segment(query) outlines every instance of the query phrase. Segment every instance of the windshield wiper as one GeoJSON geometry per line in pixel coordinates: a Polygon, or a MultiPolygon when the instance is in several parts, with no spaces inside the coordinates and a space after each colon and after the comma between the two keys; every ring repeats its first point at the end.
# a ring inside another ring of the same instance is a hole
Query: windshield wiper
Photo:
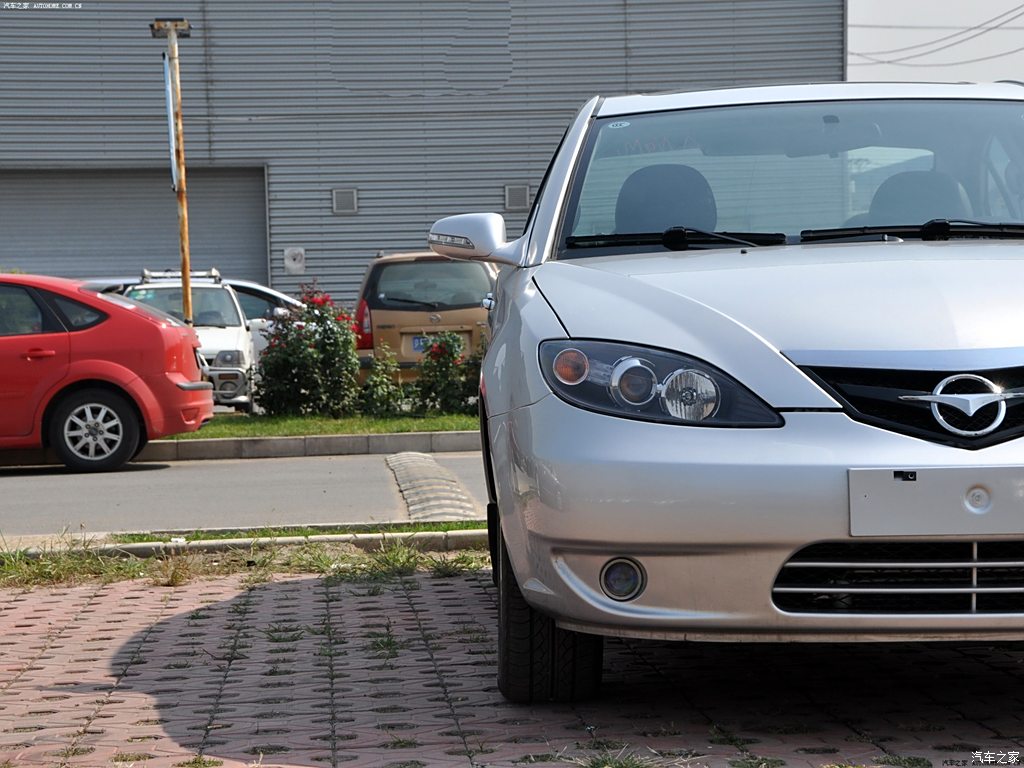
{"type": "Polygon", "coordinates": [[[567,237],[565,243],[567,249],[604,247],[613,246],[634,246],[657,245],[675,251],[707,247],[715,244],[724,243],[747,247],[785,244],[786,240],[784,233],[736,233],[707,231],[688,227],[674,227],[661,232],[610,234],[567,237]]]}
{"type": "Polygon", "coordinates": [[[439,305],[439,302],[432,302],[423,300],[419,300],[395,297],[389,297],[383,294],[379,297],[382,301],[415,305],[418,306],[425,306],[433,309],[437,309],[439,305]]]}
{"type": "Polygon", "coordinates": [[[1024,238],[1024,224],[1008,223],[993,223],[961,219],[933,219],[921,225],[881,225],[854,227],[843,227],[813,230],[802,230],[800,238],[801,243],[828,241],[882,241],[906,238],[919,238],[923,240],[944,240],[960,238],[1024,238]]]}

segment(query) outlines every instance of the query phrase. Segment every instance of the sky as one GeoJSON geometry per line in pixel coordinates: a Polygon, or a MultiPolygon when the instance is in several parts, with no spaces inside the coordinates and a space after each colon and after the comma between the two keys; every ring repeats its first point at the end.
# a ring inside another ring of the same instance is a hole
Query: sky
{"type": "Polygon", "coordinates": [[[1011,0],[976,0],[970,3],[959,0],[848,0],[848,56],[847,79],[851,81],[969,81],[988,82],[1006,79],[1024,81],[1024,3],[1011,0]]]}

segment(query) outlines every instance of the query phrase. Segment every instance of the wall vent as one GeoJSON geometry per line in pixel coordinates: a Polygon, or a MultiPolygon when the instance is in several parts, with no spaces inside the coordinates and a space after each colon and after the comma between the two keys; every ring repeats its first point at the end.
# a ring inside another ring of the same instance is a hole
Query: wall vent
{"type": "Polygon", "coordinates": [[[332,189],[332,209],[334,214],[354,214],[358,213],[358,191],[356,188],[332,189]]]}
{"type": "Polygon", "coordinates": [[[526,184],[521,184],[517,185],[504,185],[504,206],[506,211],[526,211],[530,209],[531,204],[530,185],[526,184]]]}

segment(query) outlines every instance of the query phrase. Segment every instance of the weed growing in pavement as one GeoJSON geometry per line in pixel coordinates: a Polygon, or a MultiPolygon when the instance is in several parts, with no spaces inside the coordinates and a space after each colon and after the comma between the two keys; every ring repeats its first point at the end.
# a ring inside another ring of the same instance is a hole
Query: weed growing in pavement
{"type": "Polygon", "coordinates": [[[515,764],[536,764],[556,762],[562,761],[561,755],[553,753],[540,753],[538,754],[526,754],[512,761],[515,764]]]}
{"type": "Polygon", "coordinates": [[[111,757],[110,761],[116,764],[123,763],[133,763],[147,761],[154,758],[154,755],[147,753],[122,753],[118,752],[111,757]]]}
{"type": "Polygon", "coordinates": [[[387,619],[383,630],[368,633],[370,641],[365,648],[378,658],[389,660],[395,658],[401,650],[408,648],[409,642],[396,639],[393,632],[390,619],[387,619]]]}
{"type": "Polygon", "coordinates": [[[759,756],[751,754],[746,757],[729,761],[730,768],[779,768],[787,764],[784,759],[778,758],[772,758],[759,756]]]}
{"type": "Polygon", "coordinates": [[[426,564],[433,576],[439,578],[451,577],[472,571],[480,570],[489,563],[489,557],[486,553],[471,551],[461,551],[453,554],[430,555],[426,557],[426,564]]]}
{"type": "Polygon", "coordinates": [[[659,764],[655,759],[641,755],[626,752],[624,748],[615,754],[605,753],[598,755],[583,757],[562,758],[570,763],[585,768],[652,768],[659,764]]]}
{"type": "MultiPolygon", "coordinates": [[[[386,582],[403,579],[421,569],[452,575],[484,566],[486,558],[482,553],[467,552],[441,557],[427,557],[409,542],[392,537],[386,539],[379,549],[363,553],[350,545],[309,542],[300,545],[280,546],[269,544],[219,552],[172,552],[145,558],[128,554],[96,551],[91,544],[68,540],[42,551],[0,550],[0,588],[22,588],[97,581],[105,583],[147,578],[154,585],[173,588],[198,578],[244,574],[243,585],[252,588],[271,579],[275,573],[322,575],[331,583],[361,583],[360,590],[349,594],[371,596],[378,595],[387,589],[386,582]]],[[[189,622],[199,622],[209,617],[209,612],[198,609],[190,615],[189,622]]],[[[413,590],[420,586],[414,581],[402,581],[402,589],[413,590]]]]}
{"type": "Polygon", "coordinates": [[[174,587],[181,586],[190,581],[193,575],[193,566],[194,556],[188,553],[173,553],[156,558],[154,570],[151,579],[155,586],[174,587]]]}
{"type": "Polygon", "coordinates": [[[381,748],[392,749],[402,749],[420,746],[419,742],[417,740],[410,738],[404,738],[396,736],[392,736],[391,740],[380,745],[381,748]]]}
{"type": "Polygon", "coordinates": [[[263,632],[269,642],[274,643],[292,643],[301,639],[304,634],[304,630],[297,625],[285,623],[272,623],[263,632]]]}
{"type": "Polygon", "coordinates": [[[398,577],[409,576],[416,572],[425,557],[420,551],[403,540],[395,539],[385,539],[379,548],[370,552],[362,575],[368,578],[378,580],[388,580],[398,577]]]}
{"type": "Polygon", "coordinates": [[[197,754],[192,758],[183,762],[175,763],[175,768],[216,768],[223,765],[223,761],[207,757],[197,754]]]}

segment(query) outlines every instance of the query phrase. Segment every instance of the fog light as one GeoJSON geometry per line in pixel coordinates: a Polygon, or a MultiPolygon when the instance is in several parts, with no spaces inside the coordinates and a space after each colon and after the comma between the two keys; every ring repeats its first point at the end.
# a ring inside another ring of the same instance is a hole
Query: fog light
{"type": "Polygon", "coordinates": [[[600,578],[602,588],[609,597],[618,601],[627,601],[636,598],[643,590],[645,586],[645,575],[640,565],[632,560],[625,558],[616,558],[606,563],[602,570],[600,578]]]}

